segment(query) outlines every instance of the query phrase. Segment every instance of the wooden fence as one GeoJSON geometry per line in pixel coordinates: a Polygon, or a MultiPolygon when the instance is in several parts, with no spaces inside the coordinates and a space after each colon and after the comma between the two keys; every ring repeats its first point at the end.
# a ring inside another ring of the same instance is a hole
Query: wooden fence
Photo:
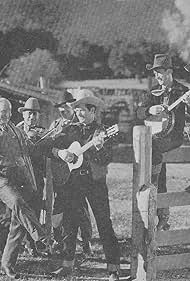
{"type": "MultiPolygon", "coordinates": [[[[186,253],[161,256],[156,256],[157,247],[162,246],[168,246],[180,244],[190,244],[190,229],[161,231],[156,231],[157,217],[156,213],[157,207],[160,208],[190,205],[190,193],[186,192],[176,192],[157,194],[156,188],[150,183],[151,175],[151,156],[152,152],[151,137],[152,139],[150,128],[143,126],[135,126],[133,133],[134,162],[133,167],[133,191],[132,214],[132,245],[131,268],[131,276],[137,281],[151,281],[156,280],[156,272],[160,270],[166,270],[189,267],[190,265],[190,253],[186,253]]],[[[168,153],[164,155],[164,161],[168,163],[190,163],[190,147],[187,146],[168,153]]]]}

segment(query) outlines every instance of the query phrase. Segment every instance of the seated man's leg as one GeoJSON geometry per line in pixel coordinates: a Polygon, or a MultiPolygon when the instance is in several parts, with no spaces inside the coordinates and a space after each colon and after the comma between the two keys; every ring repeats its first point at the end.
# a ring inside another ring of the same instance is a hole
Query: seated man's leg
{"type": "MultiPolygon", "coordinates": [[[[169,217],[169,207],[165,208],[159,208],[157,209],[157,213],[159,221],[158,225],[157,226],[158,231],[160,229],[166,230],[170,227],[168,223],[169,217]]],[[[162,163],[161,171],[159,175],[158,182],[158,193],[165,193],[167,192],[166,181],[166,163],[162,163]]]]}
{"type": "MultiPolygon", "coordinates": [[[[165,162],[163,165],[162,161],[163,157],[163,153],[167,152],[176,148],[180,146],[183,140],[175,138],[176,139],[174,139],[169,136],[168,137],[162,138],[154,138],[153,136],[152,147],[152,182],[158,189],[158,193],[160,193],[167,192],[166,183],[166,166],[165,162]]],[[[162,208],[158,209],[158,219],[159,217],[158,229],[167,229],[170,227],[167,223],[169,219],[169,208],[162,208]]]]}

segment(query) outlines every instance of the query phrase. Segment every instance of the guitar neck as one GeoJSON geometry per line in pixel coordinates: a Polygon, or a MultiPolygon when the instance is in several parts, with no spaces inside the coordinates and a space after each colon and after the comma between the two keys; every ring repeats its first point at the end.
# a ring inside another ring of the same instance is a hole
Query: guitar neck
{"type": "MultiPolygon", "coordinates": [[[[91,147],[94,145],[93,139],[91,140],[81,147],[80,146],[80,151],[77,152],[77,156],[79,156],[89,149],[91,147]]],[[[103,136],[104,138],[104,142],[105,140],[106,134],[104,134],[103,136]]]]}
{"type": "Polygon", "coordinates": [[[189,94],[190,94],[190,91],[187,92],[179,98],[166,109],[169,111],[170,111],[174,108],[181,102],[182,102],[184,97],[189,94]]]}
{"type": "MultiPolygon", "coordinates": [[[[118,125],[114,125],[110,127],[105,131],[107,132],[103,132],[102,131],[101,136],[104,140],[104,142],[108,140],[111,136],[113,136],[118,133],[118,125]]],[[[79,156],[89,149],[91,147],[94,145],[94,138],[97,138],[95,137],[91,140],[81,147],[80,148],[77,152],[77,153],[75,152],[76,155],[79,156]]]]}
{"type": "Polygon", "coordinates": [[[92,140],[88,142],[80,148],[80,150],[77,154],[77,156],[79,156],[89,149],[89,148],[93,146],[93,140],[92,140]]]}

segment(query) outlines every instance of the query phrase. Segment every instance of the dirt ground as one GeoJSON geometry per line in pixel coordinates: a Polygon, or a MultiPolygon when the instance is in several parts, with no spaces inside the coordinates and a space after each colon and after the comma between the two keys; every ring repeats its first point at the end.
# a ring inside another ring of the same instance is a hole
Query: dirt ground
{"type": "MultiPolygon", "coordinates": [[[[131,228],[131,217],[132,181],[132,164],[117,164],[113,163],[109,165],[108,179],[111,213],[113,224],[117,237],[118,237],[121,250],[121,280],[128,280],[124,278],[130,275],[131,228]]],[[[93,229],[93,238],[92,245],[94,253],[93,257],[83,260],[80,245],[77,249],[77,261],[74,273],[75,280],[107,280],[106,267],[106,263],[101,245],[99,240],[97,230],[93,216],[92,215],[93,229]]],[[[17,266],[17,271],[21,273],[20,280],[31,280],[29,281],[39,280],[43,281],[48,280],[63,280],[63,276],[58,276],[57,278],[51,277],[49,274],[53,269],[62,263],[54,257],[50,259],[46,259],[32,258],[27,255],[25,257],[22,253],[19,258],[17,266]]],[[[190,164],[167,164],[167,179],[168,191],[183,191],[190,183],[190,164]]],[[[188,228],[190,227],[190,206],[184,207],[176,207],[170,209],[170,219],[171,229],[188,228]]],[[[157,277],[157,281],[169,281],[173,280],[184,281],[190,280],[190,268],[188,269],[158,272],[157,277]]],[[[0,281],[5,281],[9,279],[4,276],[0,275],[0,281]]],[[[174,250],[169,248],[166,250],[166,254],[174,250]]],[[[188,251],[188,248],[184,250],[188,251]]]]}

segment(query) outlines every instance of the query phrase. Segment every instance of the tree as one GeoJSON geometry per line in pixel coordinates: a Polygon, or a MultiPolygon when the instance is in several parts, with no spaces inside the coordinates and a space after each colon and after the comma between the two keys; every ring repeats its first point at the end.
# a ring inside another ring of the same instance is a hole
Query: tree
{"type": "Polygon", "coordinates": [[[35,51],[30,54],[27,54],[11,61],[9,68],[7,70],[8,79],[12,84],[21,85],[27,84],[36,86],[40,76],[44,77],[45,79],[50,81],[50,85],[51,84],[55,83],[62,78],[62,74],[59,68],[59,63],[55,60],[50,52],[46,50],[36,49],[35,51]]]}
{"type": "MultiPolygon", "coordinates": [[[[125,50],[124,46],[124,42],[120,41],[116,41],[112,48],[111,47],[110,53],[108,59],[108,65],[111,69],[113,72],[115,77],[125,77],[126,73],[126,65],[124,59],[125,50]]],[[[130,73],[127,74],[130,75],[130,73]]]]}

